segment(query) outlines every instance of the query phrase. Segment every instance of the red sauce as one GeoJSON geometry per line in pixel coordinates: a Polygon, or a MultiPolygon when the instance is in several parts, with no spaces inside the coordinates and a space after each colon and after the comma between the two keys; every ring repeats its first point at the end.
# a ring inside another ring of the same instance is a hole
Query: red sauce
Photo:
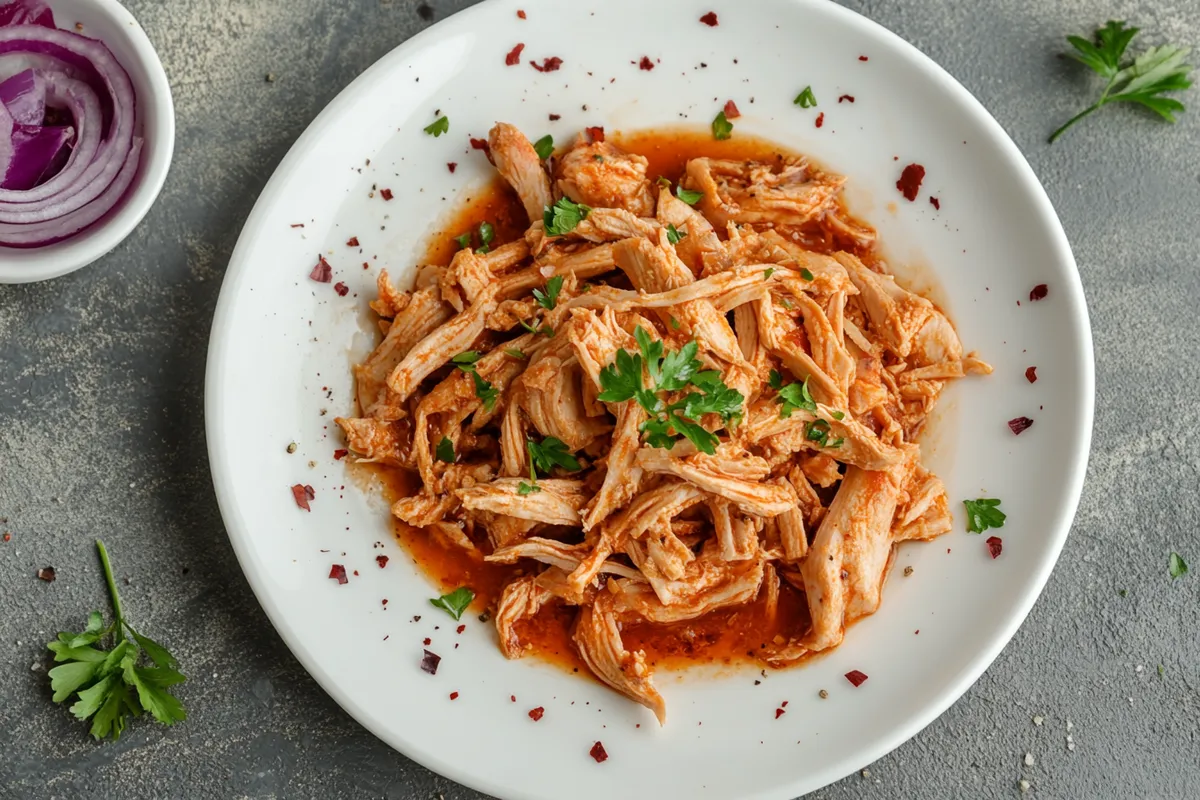
{"type": "MultiPolygon", "coordinates": [[[[651,665],[663,669],[680,669],[699,664],[725,666],[758,661],[758,654],[771,643],[780,643],[803,634],[811,624],[804,595],[781,580],[776,614],[769,615],[764,595],[744,606],[723,609],[694,620],[667,625],[640,623],[627,625],[622,632],[628,650],[644,650],[651,665]]],[[[443,593],[467,585],[477,594],[470,613],[494,609],[504,586],[528,567],[487,563],[469,554],[437,535],[392,519],[393,532],[404,550],[443,593]]],[[[649,179],[666,178],[674,184],[683,176],[687,160],[701,156],[771,162],[798,155],[771,142],[743,135],[717,142],[707,131],[669,130],[610,134],[609,138],[618,146],[647,157],[649,179]]],[[[447,265],[459,248],[455,238],[487,221],[495,227],[494,247],[522,236],[529,222],[518,196],[498,177],[492,183],[472,193],[430,238],[421,263],[447,265]]],[[[552,602],[533,619],[518,623],[517,631],[532,647],[532,655],[584,676],[590,675],[577,655],[570,635],[577,609],[552,602]]],[[[848,250],[871,262],[875,257],[873,249],[858,247],[855,242],[817,224],[780,232],[797,238],[805,247],[822,252],[848,250]]],[[[418,476],[396,468],[359,464],[354,467],[365,480],[378,480],[389,503],[418,491],[418,476]]],[[[588,132],[594,140],[604,140],[602,128],[588,132]]]]}

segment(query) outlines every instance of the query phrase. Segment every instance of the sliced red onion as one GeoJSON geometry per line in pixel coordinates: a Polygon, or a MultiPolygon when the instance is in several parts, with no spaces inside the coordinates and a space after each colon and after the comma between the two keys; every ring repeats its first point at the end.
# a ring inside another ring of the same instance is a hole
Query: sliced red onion
{"type": "Polygon", "coordinates": [[[0,144],[0,246],[31,247],[65,239],[108,215],[123,198],[136,177],[143,141],[136,136],[138,125],[135,95],[128,75],[103,43],[56,27],[43,2],[20,0],[0,7],[0,110],[0,144]],[[60,110],[71,117],[72,127],[52,123],[62,121],[60,110]]]}

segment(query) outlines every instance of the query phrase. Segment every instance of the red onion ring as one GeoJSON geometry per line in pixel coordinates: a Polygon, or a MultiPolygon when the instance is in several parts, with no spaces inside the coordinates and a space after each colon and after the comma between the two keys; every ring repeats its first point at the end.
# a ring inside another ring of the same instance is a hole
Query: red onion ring
{"type": "Polygon", "coordinates": [[[0,6],[0,83],[32,67],[31,75],[8,86],[11,104],[6,113],[0,104],[0,179],[20,167],[18,185],[34,182],[34,187],[0,189],[0,246],[34,247],[65,239],[106,217],[121,202],[136,176],[143,142],[136,134],[139,123],[132,80],[103,43],[72,32],[46,26],[54,23],[43,4],[21,1],[0,6]],[[73,137],[54,126],[29,125],[30,108],[39,108],[42,90],[48,107],[67,110],[73,121],[73,137]],[[62,168],[47,180],[39,168],[43,165],[62,168]],[[71,142],[70,154],[62,165],[62,148],[71,142]],[[38,163],[16,164],[15,158],[38,159],[38,163]]]}

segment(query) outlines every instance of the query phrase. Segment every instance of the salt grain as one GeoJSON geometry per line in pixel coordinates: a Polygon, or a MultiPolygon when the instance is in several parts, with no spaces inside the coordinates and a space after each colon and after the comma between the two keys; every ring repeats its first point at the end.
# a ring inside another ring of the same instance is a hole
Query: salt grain
{"type": "Polygon", "coordinates": [[[1022,793],[1027,793],[1031,789],[1031,785],[1029,781],[1023,779],[1019,781],[1019,788],[1022,793]]]}
{"type": "Polygon", "coordinates": [[[1026,753],[1024,757],[1024,762],[1026,766],[1032,766],[1035,764],[1035,760],[1031,753],[1026,753]]]}
{"type": "Polygon", "coordinates": [[[1044,720],[1042,716],[1038,715],[1031,718],[1035,725],[1041,726],[1044,720]]]}

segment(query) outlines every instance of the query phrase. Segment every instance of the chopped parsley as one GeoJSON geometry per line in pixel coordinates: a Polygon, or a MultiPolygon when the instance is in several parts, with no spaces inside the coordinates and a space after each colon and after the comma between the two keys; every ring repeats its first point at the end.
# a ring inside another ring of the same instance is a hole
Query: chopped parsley
{"type": "Polygon", "coordinates": [[[579,471],[582,467],[576,458],[572,455],[564,442],[554,437],[545,437],[540,444],[532,439],[526,439],[526,447],[530,465],[530,484],[521,483],[518,488],[518,493],[523,496],[541,490],[537,485],[538,471],[547,476],[556,467],[572,472],[579,471]]]}
{"type": "Polygon", "coordinates": [[[672,245],[677,244],[684,238],[686,238],[687,233],[678,231],[673,224],[668,224],[666,228],[667,238],[672,245]]]}
{"type": "Polygon", "coordinates": [[[816,419],[807,423],[805,431],[805,436],[806,440],[814,442],[822,447],[828,446],[828,435],[830,431],[830,425],[825,419],[816,419]]]}
{"type": "Polygon", "coordinates": [[[1188,572],[1188,568],[1183,558],[1173,551],[1169,557],[1169,572],[1172,579],[1177,579],[1188,572]]]}
{"type": "Polygon", "coordinates": [[[713,121],[711,126],[714,139],[719,140],[727,140],[731,138],[733,128],[733,124],[729,122],[723,109],[716,116],[713,121]]]}
{"type": "Polygon", "coordinates": [[[803,383],[794,382],[784,385],[780,373],[776,370],[771,370],[769,377],[769,385],[777,391],[776,402],[781,404],[780,418],[788,418],[797,409],[805,410],[816,414],[817,406],[809,390],[809,378],[806,377],[803,383]]]}
{"type": "Polygon", "coordinates": [[[769,279],[776,270],[772,268],[765,269],[763,274],[764,280],[769,279]]]}
{"type": "Polygon", "coordinates": [[[676,188],[676,196],[682,201],[690,205],[694,205],[703,198],[703,193],[689,190],[680,186],[676,188]]]}
{"type": "Polygon", "coordinates": [[[491,383],[485,380],[474,369],[470,369],[470,373],[474,381],[474,388],[476,397],[482,401],[484,406],[485,410],[489,412],[493,410],[499,397],[499,390],[495,389],[491,383]]]}
{"type": "Polygon", "coordinates": [[[435,599],[430,599],[431,605],[444,610],[457,621],[461,619],[462,615],[466,610],[475,597],[475,593],[469,588],[464,586],[458,588],[452,592],[435,599]]]}
{"type": "Polygon", "coordinates": [[[564,279],[561,275],[557,275],[550,278],[546,284],[545,293],[535,288],[532,293],[538,305],[547,310],[554,310],[563,284],[564,279]]]}
{"type": "Polygon", "coordinates": [[[505,354],[509,356],[519,360],[524,360],[528,356],[519,349],[515,348],[508,348],[504,350],[505,354]]]}
{"type": "Polygon", "coordinates": [[[453,443],[448,437],[443,437],[436,448],[436,458],[440,461],[447,463],[454,463],[456,459],[453,443]]]}
{"type": "Polygon", "coordinates": [[[457,354],[450,360],[462,370],[467,372],[471,372],[475,370],[475,365],[481,356],[478,351],[470,350],[457,354]]]}
{"type": "Polygon", "coordinates": [[[470,248],[472,244],[472,234],[470,231],[459,236],[454,239],[458,244],[460,248],[465,249],[470,248]]]}
{"type": "Polygon", "coordinates": [[[490,244],[494,239],[495,235],[494,226],[489,222],[485,221],[480,224],[478,231],[482,246],[475,251],[480,254],[485,254],[490,252],[490,244]]]}
{"type": "Polygon", "coordinates": [[[656,179],[656,183],[660,186],[669,189],[672,185],[670,180],[664,176],[660,176],[656,179]]]}
{"type": "Polygon", "coordinates": [[[535,484],[530,484],[523,481],[518,484],[518,494],[521,496],[526,496],[530,494],[540,492],[541,488],[535,484]]]}
{"type": "Polygon", "coordinates": [[[519,323],[524,329],[533,334],[541,334],[550,337],[554,337],[553,329],[547,325],[538,325],[534,323],[530,323],[520,319],[519,323]]]}
{"type": "Polygon", "coordinates": [[[573,203],[568,197],[562,197],[553,206],[545,207],[543,220],[546,236],[561,236],[573,230],[585,219],[592,209],[588,205],[573,203]]]}
{"type": "Polygon", "coordinates": [[[808,281],[813,281],[814,277],[813,273],[807,268],[801,268],[800,273],[802,278],[808,281]]]}
{"type": "Polygon", "coordinates": [[[681,325],[678,319],[673,316],[669,317],[669,323],[670,327],[674,330],[680,330],[681,325]]]}
{"type": "Polygon", "coordinates": [[[796,97],[793,102],[803,108],[816,107],[817,101],[812,91],[811,86],[806,86],[796,97]]]}
{"type": "Polygon", "coordinates": [[[536,141],[532,146],[540,159],[544,160],[548,158],[552,155],[554,147],[553,137],[549,133],[536,141]]]}
{"type": "Polygon", "coordinates": [[[448,117],[443,115],[429,125],[424,128],[424,132],[435,137],[435,138],[449,131],[449,122],[448,117]]]}
{"type": "Polygon", "coordinates": [[[981,498],[974,500],[963,500],[968,515],[967,524],[967,532],[981,533],[991,528],[1002,528],[1006,518],[1006,514],[999,509],[1000,499],[981,498]]]}

